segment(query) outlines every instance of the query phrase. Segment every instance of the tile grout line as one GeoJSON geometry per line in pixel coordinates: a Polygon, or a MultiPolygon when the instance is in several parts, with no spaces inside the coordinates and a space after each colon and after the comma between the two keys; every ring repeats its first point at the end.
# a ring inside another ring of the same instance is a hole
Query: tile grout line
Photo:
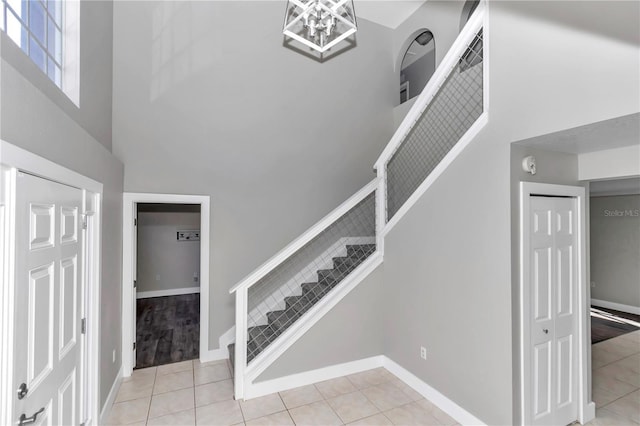
{"type": "Polygon", "coordinates": [[[154,394],[153,393],[155,389],[156,381],[158,372],[158,368],[156,366],[155,368],[155,372],[153,381],[152,392],[149,403],[149,406],[147,411],[147,415],[145,421],[145,426],[147,422],[148,424],[149,419],[151,406],[153,399],[154,394]]]}
{"type": "MultiPolygon", "coordinates": [[[[634,356],[640,355],[640,351],[635,353],[625,356],[617,360],[609,362],[609,363],[601,365],[601,366],[594,369],[596,370],[592,372],[596,373],[594,372],[600,369],[615,363],[621,361],[625,360],[634,356]]],[[[606,352],[611,353],[605,349],[602,349],[606,352]]]]}
{"type": "MultiPolygon", "coordinates": [[[[601,407],[600,408],[600,409],[604,409],[613,404],[621,399],[622,399],[639,390],[640,390],[640,388],[636,388],[630,392],[623,395],[601,407]]],[[[621,415],[614,411],[611,412],[613,412],[616,414],[621,415]]],[[[622,415],[620,416],[625,417],[627,416],[622,416],[622,415]]]]}
{"type": "Polygon", "coordinates": [[[197,405],[196,401],[195,390],[195,361],[192,360],[192,368],[193,388],[193,400],[194,420],[194,425],[198,425],[197,416],[196,405],[197,405]]]}

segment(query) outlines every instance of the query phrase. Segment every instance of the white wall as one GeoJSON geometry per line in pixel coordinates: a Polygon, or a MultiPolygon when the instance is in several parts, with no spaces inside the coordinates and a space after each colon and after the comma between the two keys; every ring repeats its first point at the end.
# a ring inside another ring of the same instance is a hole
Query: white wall
{"type": "Polygon", "coordinates": [[[591,289],[591,297],[598,300],[640,308],[640,195],[592,197],[590,201],[590,209],[591,289]]]}
{"type": "Polygon", "coordinates": [[[199,275],[200,271],[200,241],[177,241],[177,230],[200,230],[200,213],[182,212],[172,212],[138,212],[137,257],[137,288],[138,294],[153,291],[173,290],[200,287],[199,275]]]}
{"type": "Polygon", "coordinates": [[[322,63],[283,46],[281,27],[285,4],[278,2],[190,2],[150,1],[146,2],[114,2],[114,97],[113,142],[115,154],[126,164],[125,187],[127,191],[211,195],[210,304],[211,308],[210,341],[215,342],[234,322],[234,300],[228,289],[375,177],[371,166],[392,134],[392,92],[391,30],[360,19],[356,47],[322,63]]]}
{"type": "Polygon", "coordinates": [[[100,397],[103,404],[120,368],[121,339],[120,328],[112,326],[121,322],[122,197],[123,179],[123,164],[110,154],[111,104],[111,79],[112,1],[82,1],[80,7],[81,21],[80,108],[73,105],[57,87],[9,40],[4,32],[0,32],[1,49],[0,78],[0,137],[4,140],[98,181],[103,183],[102,226],[102,245],[100,343],[99,365],[100,371],[100,397]],[[112,362],[112,353],[115,349],[116,359],[112,362]]]}

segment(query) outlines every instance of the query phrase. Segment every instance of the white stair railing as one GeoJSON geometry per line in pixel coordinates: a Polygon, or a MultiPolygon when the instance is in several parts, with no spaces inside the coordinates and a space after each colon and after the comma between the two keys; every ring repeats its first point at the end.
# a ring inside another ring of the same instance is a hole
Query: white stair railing
{"type": "Polygon", "coordinates": [[[413,196],[412,201],[418,198],[417,188],[428,180],[433,181],[448,164],[447,157],[454,158],[464,145],[456,146],[464,137],[465,133],[478,122],[478,118],[486,112],[487,100],[483,90],[486,77],[486,64],[483,59],[485,6],[483,1],[477,8],[447,53],[374,165],[379,181],[380,201],[377,210],[382,226],[378,231],[379,246],[383,246],[384,236],[408,208],[408,200],[413,196]]]}

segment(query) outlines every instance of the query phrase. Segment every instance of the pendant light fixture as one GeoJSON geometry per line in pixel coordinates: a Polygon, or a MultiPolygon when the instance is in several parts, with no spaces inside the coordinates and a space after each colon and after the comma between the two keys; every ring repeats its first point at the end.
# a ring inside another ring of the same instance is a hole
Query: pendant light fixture
{"type": "Polygon", "coordinates": [[[288,0],[283,32],[284,35],[322,53],[328,50],[357,31],[356,17],[352,0],[288,0]]]}

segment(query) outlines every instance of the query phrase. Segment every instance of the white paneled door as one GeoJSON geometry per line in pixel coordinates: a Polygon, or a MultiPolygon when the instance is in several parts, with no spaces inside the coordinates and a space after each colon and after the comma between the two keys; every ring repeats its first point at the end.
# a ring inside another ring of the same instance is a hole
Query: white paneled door
{"type": "Polygon", "coordinates": [[[82,190],[23,173],[18,173],[16,191],[16,237],[14,365],[13,382],[15,386],[14,403],[15,424],[77,425],[83,422],[80,418],[82,385],[81,380],[83,338],[82,329],[83,274],[81,269],[83,265],[82,190]]]}
{"type": "Polygon", "coordinates": [[[578,320],[577,293],[578,278],[577,202],[576,198],[532,196],[530,204],[530,245],[530,289],[530,327],[531,390],[530,418],[535,425],[568,425],[578,418],[578,357],[579,353],[577,327],[578,320]]]}

